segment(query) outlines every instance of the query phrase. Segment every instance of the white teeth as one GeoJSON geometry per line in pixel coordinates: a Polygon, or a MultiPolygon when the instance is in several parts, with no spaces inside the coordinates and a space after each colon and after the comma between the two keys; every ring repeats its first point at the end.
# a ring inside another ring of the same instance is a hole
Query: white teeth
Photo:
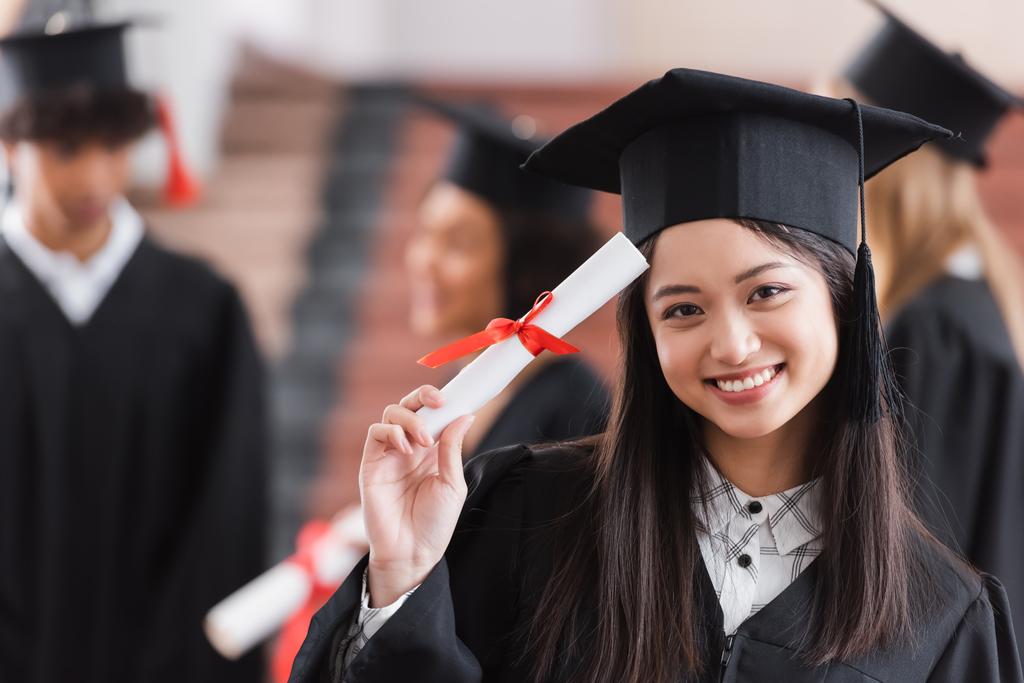
{"type": "Polygon", "coordinates": [[[772,380],[777,373],[774,367],[769,367],[762,371],[746,377],[741,380],[716,380],[717,387],[723,391],[733,393],[744,391],[760,386],[772,380]]]}

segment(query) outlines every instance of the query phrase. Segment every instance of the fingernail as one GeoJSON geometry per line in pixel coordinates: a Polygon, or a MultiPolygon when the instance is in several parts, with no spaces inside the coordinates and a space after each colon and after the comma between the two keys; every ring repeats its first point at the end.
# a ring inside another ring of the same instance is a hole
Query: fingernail
{"type": "Polygon", "coordinates": [[[425,446],[429,446],[433,444],[433,440],[429,433],[424,430],[419,430],[418,435],[418,440],[425,446]]]}

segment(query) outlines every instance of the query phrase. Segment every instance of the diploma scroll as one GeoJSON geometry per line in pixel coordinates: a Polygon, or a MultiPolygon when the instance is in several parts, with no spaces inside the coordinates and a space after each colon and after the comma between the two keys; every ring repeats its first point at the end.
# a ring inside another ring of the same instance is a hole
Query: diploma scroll
{"type": "MultiPolygon", "coordinates": [[[[533,319],[533,324],[558,337],[562,337],[611,299],[649,267],[643,256],[621,232],[611,239],[552,291],[553,302],[533,319]]],[[[425,421],[429,432],[436,439],[447,425],[462,415],[474,413],[503,390],[535,358],[514,335],[488,348],[441,389],[446,404],[439,409],[423,408],[417,412],[425,421]]]]}

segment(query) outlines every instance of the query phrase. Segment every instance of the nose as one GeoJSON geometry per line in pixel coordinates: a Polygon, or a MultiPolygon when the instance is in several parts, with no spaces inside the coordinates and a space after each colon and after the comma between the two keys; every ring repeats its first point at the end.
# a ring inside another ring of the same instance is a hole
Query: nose
{"type": "Polygon", "coordinates": [[[84,194],[96,197],[105,197],[112,193],[117,185],[118,165],[112,154],[101,148],[89,148],[80,155],[80,167],[83,171],[78,175],[82,179],[84,194]]]}
{"type": "Polygon", "coordinates": [[[761,346],[760,338],[746,316],[739,313],[729,313],[721,316],[712,330],[713,337],[710,348],[710,355],[716,361],[726,365],[740,366],[753,354],[760,350],[761,346]]]}
{"type": "Polygon", "coordinates": [[[420,235],[414,235],[406,245],[405,260],[405,264],[408,272],[414,276],[422,276],[430,274],[435,264],[435,258],[432,250],[424,237],[420,235]]]}

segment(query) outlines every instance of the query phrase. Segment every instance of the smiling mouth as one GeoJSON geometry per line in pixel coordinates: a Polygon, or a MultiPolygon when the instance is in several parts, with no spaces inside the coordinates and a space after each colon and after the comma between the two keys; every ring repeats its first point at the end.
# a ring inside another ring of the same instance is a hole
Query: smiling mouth
{"type": "Polygon", "coordinates": [[[704,382],[713,386],[726,393],[741,393],[772,383],[785,366],[785,362],[780,364],[766,368],[757,372],[750,373],[745,376],[732,379],[709,379],[704,382]]]}

